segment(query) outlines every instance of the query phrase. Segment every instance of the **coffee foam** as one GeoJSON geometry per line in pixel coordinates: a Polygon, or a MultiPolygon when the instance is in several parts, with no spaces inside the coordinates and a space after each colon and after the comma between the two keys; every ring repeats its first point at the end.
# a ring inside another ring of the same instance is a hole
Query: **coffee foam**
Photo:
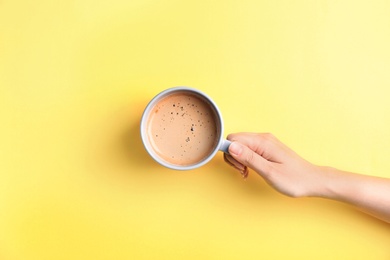
{"type": "Polygon", "coordinates": [[[180,165],[192,165],[200,162],[211,154],[215,149],[218,143],[221,132],[219,118],[214,108],[210,102],[201,96],[192,93],[184,92],[179,92],[168,95],[159,101],[151,110],[147,126],[149,139],[155,152],[163,159],[171,164],[180,165]]]}

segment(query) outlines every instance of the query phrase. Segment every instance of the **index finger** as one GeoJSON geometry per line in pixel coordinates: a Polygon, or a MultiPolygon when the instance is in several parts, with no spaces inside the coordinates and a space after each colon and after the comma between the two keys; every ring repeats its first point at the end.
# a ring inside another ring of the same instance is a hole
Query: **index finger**
{"type": "Polygon", "coordinates": [[[273,162],[281,163],[286,157],[287,153],[290,149],[282,143],[273,135],[269,133],[253,133],[243,132],[241,133],[235,133],[227,135],[227,139],[231,141],[236,141],[246,146],[267,160],[273,162]]]}

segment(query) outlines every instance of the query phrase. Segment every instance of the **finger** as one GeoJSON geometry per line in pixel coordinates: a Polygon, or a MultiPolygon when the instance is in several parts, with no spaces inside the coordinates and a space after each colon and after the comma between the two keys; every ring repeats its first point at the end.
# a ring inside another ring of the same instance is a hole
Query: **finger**
{"type": "Polygon", "coordinates": [[[231,156],[231,155],[224,153],[224,159],[226,163],[227,163],[234,168],[238,170],[244,179],[245,179],[248,177],[249,171],[248,167],[240,163],[231,156]]]}
{"type": "Polygon", "coordinates": [[[258,173],[264,177],[268,176],[270,174],[272,165],[271,166],[271,162],[268,161],[264,158],[248,147],[238,142],[233,142],[229,147],[229,152],[232,157],[240,163],[253,169],[258,173]]]}
{"type": "Polygon", "coordinates": [[[244,170],[239,172],[241,173],[241,174],[244,179],[246,179],[248,177],[249,173],[249,168],[246,166],[244,166],[244,170]]]}
{"type": "Polygon", "coordinates": [[[225,162],[226,162],[230,165],[238,170],[243,171],[245,167],[243,164],[239,162],[230,155],[225,153],[224,154],[224,158],[225,162]]]}
{"type": "Polygon", "coordinates": [[[237,141],[242,144],[248,147],[257,153],[264,158],[270,161],[275,162],[282,162],[286,158],[286,154],[290,152],[290,149],[282,143],[275,137],[271,134],[267,133],[236,133],[228,135],[227,139],[231,141],[237,141]]]}

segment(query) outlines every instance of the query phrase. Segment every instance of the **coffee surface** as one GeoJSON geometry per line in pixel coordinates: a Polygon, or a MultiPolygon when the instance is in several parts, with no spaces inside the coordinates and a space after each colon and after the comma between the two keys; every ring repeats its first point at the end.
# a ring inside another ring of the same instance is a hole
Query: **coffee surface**
{"type": "Polygon", "coordinates": [[[158,102],[154,107],[150,113],[148,125],[148,135],[153,148],[158,155],[165,160],[170,163],[178,165],[191,165],[200,162],[211,154],[218,142],[220,133],[218,117],[210,103],[202,97],[188,92],[170,94],[158,102]]]}

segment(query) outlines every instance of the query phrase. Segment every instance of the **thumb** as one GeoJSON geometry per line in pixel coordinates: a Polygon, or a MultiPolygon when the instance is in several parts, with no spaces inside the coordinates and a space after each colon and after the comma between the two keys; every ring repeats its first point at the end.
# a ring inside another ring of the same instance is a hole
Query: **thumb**
{"type": "Polygon", "coordinates": [[[251,168],[261,175],[268,174],[270,170],[270,163],[264,158],[246,146],[238,142],[232,142],[230,146],[229,147],[229,152],[231,156],[239,162],[248,167],[251,168]]]}

